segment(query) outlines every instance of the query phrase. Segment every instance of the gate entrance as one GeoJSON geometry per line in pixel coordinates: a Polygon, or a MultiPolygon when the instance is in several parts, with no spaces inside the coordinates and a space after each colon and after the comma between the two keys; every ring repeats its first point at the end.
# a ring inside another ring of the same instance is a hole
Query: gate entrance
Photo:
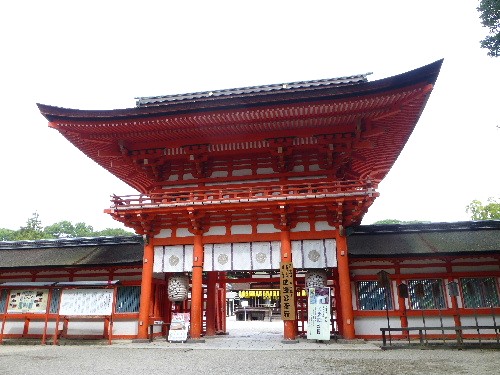
{"type": "Polygon", "coordinates": [[[328,331],[328,320],[332,336],[338,333],[337,323],[338,289],[335,275],[332,271],[337,267],[336,246],[336,239],[321,239],[285,240],[282,247],[282,241],[262,241],[231,243],[204,243],[195,253],[195,245],[154,246],[154,271],[168,274],[167,279],[189,276],[189,280],[184,282],[191,285],[190,299],[187,306],[191,314],[191,328],[195,330],[197,337],[204,336],[208,337],[227,333],[226,318],[234,316],[235,321],[270,321],[279,319],[283,320],[283,337],[288,341],[307,334],[308,310],[307,287],[330,287],[331,314],[321,310],[322,332],[328,331]]]}
{"type": "MultiPolygon", "coordinates": [[[[280,280],[279,273],[275,271],[268,271],[264,272],[231,272],[225,273],[225,278],[219,281],[225,281],[225,303],[220,293],[224,290],[217,285],[218,294],[217,304],[224,305],[224,310],[217,308],[218,312],[216,318],[217,334],[227,334],[234,337],[251,336],[258,333],[273,335],[277,333],[281,335],[283,331],[282,310],[280,291],[280,280]]],[[[296,317],[295,324],[298,339],[307,337],[308,323],[309,317],[308,312],[309,306],[308,291],[305,284],[306,271],[297,271],[295,279],[296,303],[295,309],[296,317]]],[[[334,269],[329,269],[327,283],[330,289],[330,337],[337,337],[339,333],[337,322],[338,317],[337,306],[338,295],[336,291],[338,284],[334,276],[334,269]]],[[[210,317],[209,285],[207,284],[205,295],[203,327],[203,334],[205,335],[210,324],[210,317]]]]}

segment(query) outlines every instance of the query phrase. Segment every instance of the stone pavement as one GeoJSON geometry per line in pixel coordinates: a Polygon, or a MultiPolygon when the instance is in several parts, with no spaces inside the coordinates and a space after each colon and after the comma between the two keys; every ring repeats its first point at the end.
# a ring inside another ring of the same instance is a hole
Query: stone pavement
{"type": "Polygon", "coordinates": [[[362,340],[346,341],[341,340],[338,342],[333,341],[325,342],[319,342],[315,340],[300,339],[292,343],[283,341],[283,323],[281,320],[267,321],[236,321],[234,316],[227,318],[227,335],[220,335],[213,337],[206,337],[200,342],[189,341],[184,343],[178,342],[169,343],[165,338],[157,338],[151,343],[137,343],[126,340],[122,341],[118,340],[114,341],[112,345],[123,345],[128,347],[145,348],[200,349],[220,349],[243,350],[329,350],[380,350],[379,343],[370,342],[366,342],[362,340]]]}
{"type": "Polygon", "coordinates": [[[188,374],[233,375],[237,374],[256,375],[270,374],[277,375],[358,375],[375,374],[396,375],[426,375],[430,374],[449,375],[465,374],[472,375],[497,374],[500,367],[500,356],[498,351],[488,350],[450,350],[436,349],[428,350],[414,349],[385,351],[380,349],[378,343],[359,341],[327,344],[301,340],[296,344],[282,344],[283,323],[279,321],[271,322],[237,322],[228,318],[229,335],[208,339],[201,343],[169,343],[163,338],[157,338],[151,343],[137,343],[130,340],[115,340],[112,345],[86,343],[74,345],[0,345],[0,375],[22,374],[27,375],[43,375],[66,374],[91,375],[100,374],[115,375],[179,375],[188,374]]]}

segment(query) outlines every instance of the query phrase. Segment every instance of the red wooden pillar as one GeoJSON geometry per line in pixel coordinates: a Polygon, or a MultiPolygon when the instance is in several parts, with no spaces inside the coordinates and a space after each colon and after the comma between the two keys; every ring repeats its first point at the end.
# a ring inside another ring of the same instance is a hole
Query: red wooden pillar
{"type": "MultiPolygon", "coordinates": [[[[408,322],[406,305],[407,291],[407,285],[405,290],[400,290],[402,283],[399,262],[396,262],[395,269],[395,274],[397,281],[397,291],[399,310],[401,327],[404,328],[408,327],[408,322]]],[[[406,332],[408,334],[410,333],[407,331],[406,332]]]]}
{"type": "Polygon", "coordinates": [[[340,308],[341,304],[340,295],[340,288],[338,280],[339,280],[338,275],[338,268],[334,268],[332,273],[335,280],[333,287],[334,287],[335,308],[336,322],[337,328],[339,335],[344,336],[343,327],[344,329],[342,322],[343,321],[342,312],[340,308]]]}
{"type": "Polygon", "coordinates": [[[354,320],[354,316],[352,302],[352,296],[350,274],[349,267],[348,254],[347,239],[345,235],[343,227],[339,225],[339,228],[336,232],[336,238],[337,258],[338,268],[341,309],[342,322],[341,322],[343,329],[343,335],[345,339],[355,339],[354,320]]]}
{"type": "Polygon", "coordinates": [[[216,271],[209,271],[207,278],[207,291],[206,314],[206,336],[216,336],[216,316],[217,296],[217,282],[218,276],[216,271]]]}
{"type": "Polygon", "coordinates": [[[153,271],[154,247],[152,238],[146,237],[146,241],[144,251],[142,274],[141,288],[140,305],[139,314],[138,339],[148,339],[148,327],[152,293],[153,271]]]}
{"type": "Polygon", "coordinates": [[[227,305],[226,307],[227,302],[226,295],[227,293],[225,277],[226,279],[226,272],[218,272],[219,281],[218,282],[218,293],[219,297],[218,299],[218,303],[216,307],[218,320],[217,319],[216,329],[218,333],[226,333],[226,325],[227,305]]]}
{"type": "MultiPolygon", "coordinates": [[[[458,305],[457,296],[451,296],[451,301],[453,313],[454,322],[455,326],[461,327],[461,321],[458,305]]],[[[448,276],[448,284],[456,282],[452,276],[452,267],[449,261],[447,261],[447,265],[446,265],[448,276]]],[[[448,288],[448,294],[451,294],[448,288]]]]}
{"type": "MultiPolygon", "coordinates": [[[[406,298],[402,297],[399,292],[399,289],[398,292],[398,299],[400,318],[400,323],[402,328],[404,328],[408,327],[408,322],[406,304],[406,298]]],[[[409,335],[409,331],[403,331],[403,334],[409,335]]],[[[400,283],[399,282],[398,286],[402,284],[400,283]]]]}
{"type": "Polygon", "coordinates": [[[191,313],[190,317],[191,323],[191,339],[197,340],[201,338],[202,330],[203,295],[203,263],[204,253],[201,232],[197,232],[194,237],[193,261],[192,276],[191,301],[191,313]]]}
{"type": "MultiPolygon", "coordinates": [[[[281,240],[281,262],[292,262],[292,255],[291,246],[290,233],[289,229],[282,229],[280,238],[281,240]]],[[[297,335],[297,320],[295,319],[293,320],[283,320],[284,326],[284,340],[295,340],[297,335]]],[[[290,303],[296,306],[296,295],[294,291],[291,302],[290,303]]],[[[293,272],[295,273],[295,269],[293,272]]]]}

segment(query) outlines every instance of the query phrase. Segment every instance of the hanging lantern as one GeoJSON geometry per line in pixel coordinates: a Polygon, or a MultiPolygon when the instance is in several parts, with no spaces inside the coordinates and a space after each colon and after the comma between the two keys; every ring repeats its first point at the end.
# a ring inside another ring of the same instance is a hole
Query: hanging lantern
{"type": "Polygon", "coordinates": [[[424,285],[421,283],[416,283],[414,287],[415,293],[417,297],[422,298],[425,296],[425,292],[424,285]]]}
{"type": "Polygon", "coordinates": [[[453,297],[459,296],[459,294],[458,283],[454,281],[448,283],[449,292],[450,296],[455,296],[453,297]]]}
{"type": "Polygon", "coordinates": [[[378,286],[381,288],[385,288],[390,286],[390,275],[387,271],[383,270],[382,270],[377,273],[378,279],[378,286]]]}
{"type": "Polygon", "coordinates": [[[168,299],[175,302],[179,301],[183,301],[188,298],[189,284],[189,278],[184,275],[177,275],[175,276],[171,276],[168,280],[168,299]]]}
{"type": "Polygon", "coordinates": [[[305,276],[305,287],[306,289],[311,288],[315,288],[326,287],[327,285],[327,275],[326,271],[322,270],[315,270],[313,271],[307,271],[306,275],[305,276]]]}
{"type": "Polygon", "coordinates": [[[407,284],[402,283],[398,285],[398,296],[402,298],[408,298],[409,293],[408,292],[408,288],[407,284]]]}

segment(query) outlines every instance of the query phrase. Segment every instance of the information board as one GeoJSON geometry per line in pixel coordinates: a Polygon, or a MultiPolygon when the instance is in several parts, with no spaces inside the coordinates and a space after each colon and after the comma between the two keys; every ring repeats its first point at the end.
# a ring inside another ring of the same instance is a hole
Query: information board
{"type": "Polygon", "coordinates": [[[281,312],[282,320],[295,320],[296,315],[295,308],[295,298],[294,275],[293,266],[292,262],[281,262],[280,267],[280,284],[281,306],[281,312]]]}
{"type": "Polygon", "coordinates": [[[185,342],[188,337],[188,333],[190,326],[190,313],[172,313],[172,318],[167,340],[170,342],[180,341],[181,342],[185,342]]]}
{"type": "Polygon", "coordinates": [[[111,315],[112,311],[114,289],[67,289],[62,291],[59,315],[74,315],[78,316],[85,315],[111,315]]]}
{"type": "Polygon", "coordinates": [[[7,313],[45,313],[47,306],[49,290],[47,289],[34,289],[32,290],[11,290],[10,293],[8,302],[7,313]]]}
{"type": "Polygon", "coordinates": [[[326,340],[330,340],[330,322],[331,318],[330,305],[330,287],[321,287],[317,288],[308,288],[308,318],[307,339],[326,340]]]}

